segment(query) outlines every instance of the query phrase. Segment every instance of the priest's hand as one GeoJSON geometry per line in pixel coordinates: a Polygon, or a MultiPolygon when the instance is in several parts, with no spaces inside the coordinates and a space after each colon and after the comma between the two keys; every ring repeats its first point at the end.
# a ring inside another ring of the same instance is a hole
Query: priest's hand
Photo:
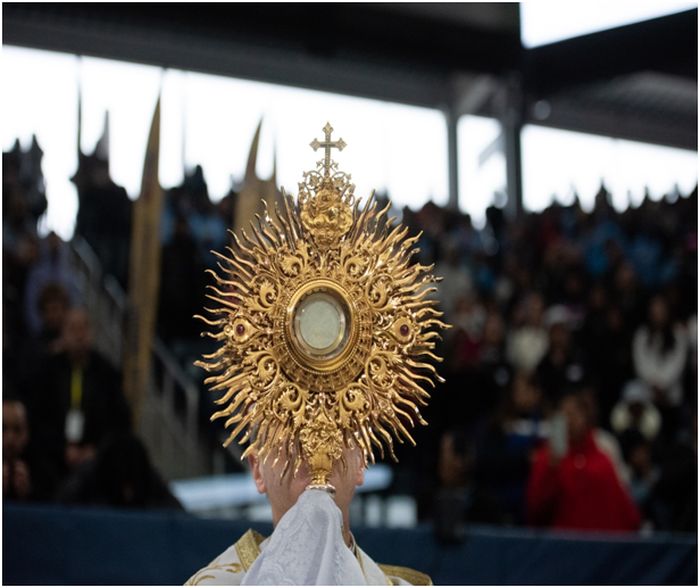
{"type": "MultiPolygon", "coordinates": [[[[309,469],[304,462],[295,476],[291,466],[284,472],[285,456],[280,457],[277,463],[273,463],[275,459],[270,459],[263,463],[258,459],[257,455],[250,455],[248,459],[252,474],[258,491],[267,495],[273,514],[273,524],[277,524],[279,520],[297,501],[311,481],[309,469]]],[[[350,504],[356,488],[364,483],[364,472],[366,465],[361,451],[356,448],[351,450],[346,448],[344,456],[346,464],[345,469],[337,460],[328,482],[335,487],[336,491],[333,497],[346,520],[350,504]]]]}

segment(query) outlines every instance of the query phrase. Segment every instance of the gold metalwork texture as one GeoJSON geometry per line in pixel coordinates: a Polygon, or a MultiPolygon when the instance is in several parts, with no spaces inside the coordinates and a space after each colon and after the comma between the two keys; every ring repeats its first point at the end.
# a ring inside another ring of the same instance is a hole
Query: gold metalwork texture
{"type": "Polygon", "coordinates": [[[199,317],[212,329],[204,334],[221,343],[217,351],[196,363],[212,374],[206,380],[212,391],[223,393],[215,402],[222,407],[211,419],[225,418],[225,426],[232,429],[225,445],[237,438],[241,444],[250,443],[243,456],[255,451],[261,460],[281,460],[296,473],[303,462],[309,464],[314,484],[326,484],[335,461],[343,461],[343,448],[360,447],[369,463],[374,461],[374,448],[383,456],[385,447],[394,459],[393,439],[415,443],[408,430],[418,423],[426,424],[418,410],[430,398],[425,388],[440,379],[431,363],[442,361],[433,353],[439,328],[447,328],[435,306],[432,267],[411,262],[419,235],[407,238],[408,229],[387,218],[388,205],[380,211],[373,195],[361,207],[349,178],[330,158],[330,148],[345,148],[343,140],[330,141],[332,127],[325,125],[325,141],[310,144],[327,152],[314,171],[305,173],[297,201],[283,192],[281,205],[268,210],[238,236],[232,232],[233,242],[226,255],[217,252],[220,272],[210,271],[215,282],[207,296],[217,305],[209,310],[210,318],[199,317]],[[328,292],[347,310],[347,341],[338,356],[317,361],[301,352],[291,325],[296,303],[314,291],[328,292]]]}

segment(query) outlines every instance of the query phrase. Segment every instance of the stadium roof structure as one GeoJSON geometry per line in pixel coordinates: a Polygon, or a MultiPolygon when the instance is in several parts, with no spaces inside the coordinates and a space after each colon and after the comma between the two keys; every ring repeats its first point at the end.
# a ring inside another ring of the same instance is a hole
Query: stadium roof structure
{"type": "Polygon", "coordinates": [[[515,3],[243,4],[6,4],[2,5],[4,43],[185,69],[450,110],[453,115],[468,114],[504,116],[504,87],[518,87],[518,105],[523,123],[532,122],[543,125],[697,150],[697,9],[690,10],[529,49],[521,46],[519,5],[515,3]]]}

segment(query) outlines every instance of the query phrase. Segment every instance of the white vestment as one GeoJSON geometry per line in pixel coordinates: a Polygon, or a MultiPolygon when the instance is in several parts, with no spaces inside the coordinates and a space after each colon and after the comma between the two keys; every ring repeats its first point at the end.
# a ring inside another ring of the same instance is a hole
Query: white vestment
{"type": "Polygon", "coordinates": [[[280,520],[271,537],[266,539],[251,529],[207,566],[201,569],[188,580],[187,585],[397,585],[430,584],[430,577],[408,568],[378,565],[356,545],[352,551],[342,539],[342,515],[336,504],[326,492],[319,490],[306,490],[294,506],[280,520]]]}

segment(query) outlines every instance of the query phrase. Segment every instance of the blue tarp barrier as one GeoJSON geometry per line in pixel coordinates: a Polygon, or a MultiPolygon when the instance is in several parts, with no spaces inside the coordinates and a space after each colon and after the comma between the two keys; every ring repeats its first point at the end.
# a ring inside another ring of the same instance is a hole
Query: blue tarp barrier
{"type": "MultiPolygon", "coordinates": [[[[193,573],[229,546],[251,525],[247,522],[198,519],[184,513],[121,511],[99,509],[4,505],[3,511],[3,584],[182,584],[193,573]]],[[[651,537],[557,534],[516,529],[470,527],[463,544],[447,547],[437,544],[429,527],[408,530],[353,528],[358,544],[378,562],[412,567],[429,574],[436,584],[697,584],[697,538],[693,536],[655,535],[651,537]]],[[[270,534],[270,525],[252,524],[262,534],[270,534]]]]}

